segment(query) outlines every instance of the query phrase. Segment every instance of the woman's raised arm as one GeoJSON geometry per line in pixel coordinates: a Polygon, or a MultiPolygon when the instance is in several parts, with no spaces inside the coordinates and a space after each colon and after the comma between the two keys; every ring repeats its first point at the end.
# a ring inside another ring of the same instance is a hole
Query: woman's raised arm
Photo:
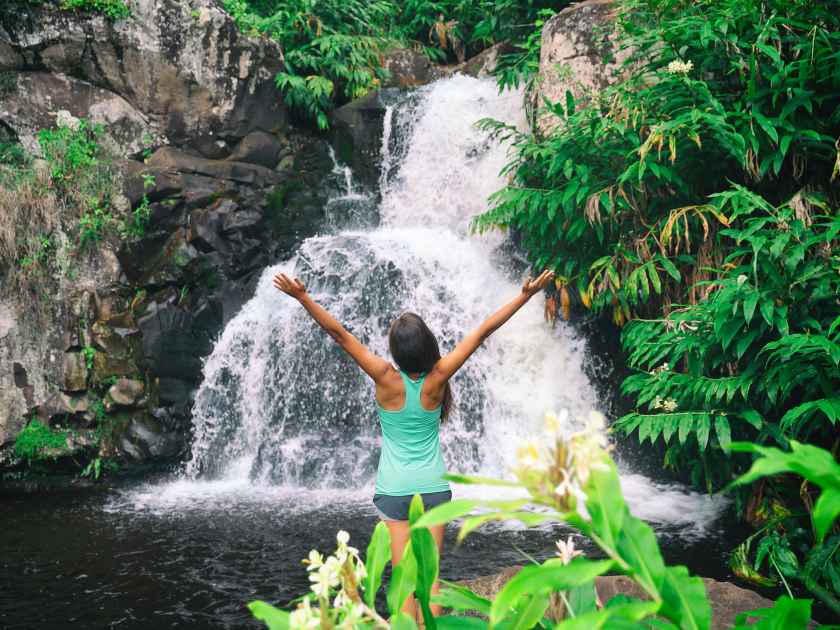
{"type": "Polygon", "coordinates": [[[439,360],[429,375],[433,386],[439,383],[440,387],[453,376],[480,345],[496,330],[506,322],[534,295],[547,286],[554,276],[554,272],[546,270],[535,280],[530,279],[526,280],[519,295],[503,306],[463,339],[451,352],[439,360]]]}
{"type": "Polygon", "coordinates": [[[299,301],[309,314],[327,334],[333,338],[345,352],[350,355],[361,368],[368,375],[377,383],[387,375],[390,369],[388,362],[373,353],[339,323],[330,313],[311,298],[302,282],[296,278],[292,279],[281,273],[274,277],[273,284],[279,290],[299,301]]]}

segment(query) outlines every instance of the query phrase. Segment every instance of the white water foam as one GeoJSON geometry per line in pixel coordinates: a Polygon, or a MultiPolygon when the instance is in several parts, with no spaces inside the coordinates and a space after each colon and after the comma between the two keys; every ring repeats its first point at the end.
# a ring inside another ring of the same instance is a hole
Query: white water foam
{"type": "MultiPolygon", "coordinates": [[[[406,113],[388,108],[383,141],[381,223],[377,228],[346,230],[307,239],[292,259],[264,271],[254,296],[228,324],[207,361],[194,409],[195,437],[184,480],[135,492],[119,501],[121,508],[163,510],[185,506],[225,506],[232,500],[251,504],[282,496],[287,510],[290,503],[367,502],[375,472],[379,440],[371,383],[294,302],[274,289],[270,280],[279,270],[300,277],[317,300],[378,354],[387,357],[386,330],[393,317],[408,309],[420,313],[439,337],[444,352],[519,290],[520,275],[497,261],[502,235],[469,236],[469,219],[486,209],[486,198],[504,184],[499,174],[510,155],[473,124],[484,116],[523,126],[520,92],[498,93],[494,83],[456,75],[425,88],[418,105],[406,113]],[[395,176],[388,177],[396,159],[389,149],[392,133],[410,137],[395,176]]],[[[563,322],[554,329],[544,323],[538,298],[533,300],[487,341],[453,381],[457,410],[441,432],[449,470],[503,476],[514,460],[516,444],[539,431],[545,410],[566,408],[574,415],[598,408],[597,396],[583,369],[588,357],[585,343],[563,322]]],[[[724,502],[627,472],[621,481],[633,511],[652,523],[678,528],[686,536],[702,535],[721,513],[724,502]]],[[[347,198],[355,193],[350,172],[345,170],[347,198]]]]}

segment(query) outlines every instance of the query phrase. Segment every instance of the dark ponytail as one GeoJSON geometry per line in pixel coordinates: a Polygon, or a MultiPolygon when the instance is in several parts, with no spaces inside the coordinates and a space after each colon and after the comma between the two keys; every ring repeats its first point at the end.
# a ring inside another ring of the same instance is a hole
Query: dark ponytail
{"type": "MultiPolygon", "coordinates": [[[[401,370],[408,373],[428,373],[441,358],[439,347],[436,337],[421,318],[414,313],[408,312],[398,317],[391,325],[389,332],[389,348],[392,356],[401,370]]],[[[441,417],[443,422],[447,419],[452,407],[453,399],[450,385],[447,381],[444,388],[441,417]]]]}

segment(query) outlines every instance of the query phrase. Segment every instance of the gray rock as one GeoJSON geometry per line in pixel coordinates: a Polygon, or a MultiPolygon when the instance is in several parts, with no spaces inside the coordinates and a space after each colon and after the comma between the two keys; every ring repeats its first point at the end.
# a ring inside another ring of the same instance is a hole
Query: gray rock
{"type": "Polygon", "coordinates": [[[86,415],[90,408],[88,397],[85,395],[69,395],[63,392],[55,392],[47,401],[38,406],[37,415],[40,420],[45,424],[55,419],[78,415],[86,415]]]}
{"type": "MultiPolygon", "coordinates": [[[[231,17],[213,0],[195,0],[187,4],[176,0],[137,0],[131,4],[132,17],[112,23],[99,14],[58,10],[49,6],[28,9],[28,16],[0,14],[0,63],[7,69],[20,71],[22,80],[38,86],[46,100],[33,100],[34,110],[26,117],[21,105],[15,108],[16,115],[6,114],[12,127],[27,132],[46,111],[56,107],[105,122],[120,122],[117,128],[136,131],[144,128],[152,137],[153,144],[189,145],[213,158],[222,157],[230,143],[255,130],[272,131],[286,127],[287,116],[272,79],[283,66],[283,55],[278,44],[267,38],[251,38],[241,33],[231,17]],[[52,94],[47,93],[49,84],[58,86],[52,94]],[[28,77],[37,73],[55,78],[28,77]],[[57,85],[65,79],[72,88],[57,85]]],[[[129,154],[137,150],[137,136],[130,142],[114,137],[129,154]]]]}
{"type": "Polygon", "coordinates": [[[87,388],[87,376],[88,372],[85,357],[81,352],[68,352],[64,354],[63,365],[63,381],[62,390],[66,392],[74,392],[85,391],[87,388]]]}
{"type": "Polygon", "coordinates": [[[119,441],[120,449],[126,457],[137,462],[158,459],[173,458],[178,452],[181,446],[181,440],[177,433],[163,430],[158,421],[151,416],[133,417],[119,441]]]}
{"type": "Polygon", "coordinates": [[[255,131],[243,138],[227,159],[234,161],[256,164],[272,169],[276,167],[280,156],[286,147],[272,134],[261,131],[255,131]]]}
{"type": "Polygon", "coordinates": [[[446,71],[437,64],[433,64],[427,56],[421,52],[412,49],[398,48],[385,53],[383,57],[383,68],[387,70],[389,74],[388,78],[383,81],[382,87],[395,87],[400,88],[415,87],[427,84],[446,75],[446,71]]]}
{"type": "Polygon", "coordinates": [[[227,179],[238,183],[259,186],[267,186],[280,180],[272,169],[256,164],[226,160],[215,160],[195,156],[171,147],[164,147],[155,152],[147,161],[148,165],[165,170],[204,175],[216,179],[227,179]]]}
{"type": "Polygon", "coordinates": [[[107,395],[114,404],[119,406],[130,407],[138,406],[144,402],[145,385],[142,381],[123,378],[117,380],[115,384],[110,387],[107,395]]]}
{"type": "MultiPolygon", "coordinates": [[[[615,44],[615,31],[613,27],[616,7],[612,0],[586,0],[570,6],[548,20],[543,27],[542,34],[539,79],[535,84],[539,87],[529,96],[534,108],[542,108],[543,99],[553,102],[565,103],[566,92],[570,91],[577,100],[588,98],[592,93],[605,87],[615,80],[616,74],[626,54],[619,52],[615,44]]],[[[545,133],[561,122],[554,114],[542,111],[538,118],[538,127],[545,133]]]]}

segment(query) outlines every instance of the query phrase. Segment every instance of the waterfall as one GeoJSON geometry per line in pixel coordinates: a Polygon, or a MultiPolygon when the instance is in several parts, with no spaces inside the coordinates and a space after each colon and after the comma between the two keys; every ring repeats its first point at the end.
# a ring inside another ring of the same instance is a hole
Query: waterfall
{"type": "MultiPolygon", "coordinates": [[[[358,496],[369,493],[375,473],[380,439],[375,410],[373,384],[293,300],[274,289],[270,280],[279,271],[301,278],[315,299],[376,353],[388,358],[386,332],[391,319],[407,309],[419,313],[438,336],[443,352],[519,291],[525,269],[503,234],[470,235],[469,220],[486,209],[487,197],[505,184],[499,173],[510,157],[506,147],[492,140],[473,123],[485,116],[523,127],[522,94],[511,90],[500,94],[493,82],[458,75],[432,84],[386,111],[382,147],[381,199],[377,221],[365,223],[352,210],[352,203],[372,203],[354,190],[351,171],[335,163],[347,186],[340,205],[346,221],[332,220],[328,232],[305,240],[292,258],[264,271],[254,296],[228,324],[205,363],[204,376],[193,408],[195,435],[185,477],[334,494],[337,488],[358,496]]],[[[450,471],[503,475],[514,459],[516,444],[540,430],[546,410],[568,409],[574,416],[599,407],[597,395],[584,370],[588,357],[585,343],[562,321],[554,329],[543,322],[541,298],[536,297],[485,343],[452,381],[456,410],[441,431],[444,455],[450,471]]],[[[715,520],[721,505],[678,488],[658,486],[640,475],[625,474],[625,489],[642,516],[653,521],[687,523],[715,520]]]]}

